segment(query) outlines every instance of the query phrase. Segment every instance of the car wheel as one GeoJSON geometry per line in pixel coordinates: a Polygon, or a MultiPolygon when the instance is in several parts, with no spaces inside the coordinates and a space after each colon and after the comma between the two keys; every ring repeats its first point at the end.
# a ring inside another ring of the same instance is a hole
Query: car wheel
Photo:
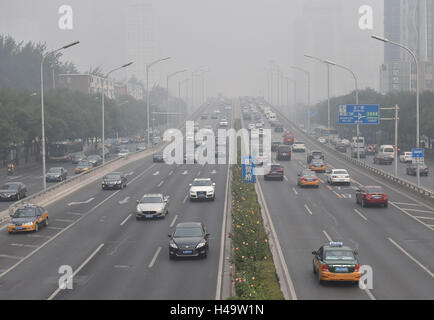
{"type": "Polygon", "coordinates": [[[44,222],[44,227],[47,227],[49,225],[48,218],[46,218],[44,222]]]}
{"type": "Polygon", "coordinates": [[[21,198],[20,194],[18,193],[16,197],[16,199],[18,202],[21,198]]]}
{"type": "Polygon", "coordinates": [[[176,258],[174,256],[169,254],[169,258],[170,260],[174,260],[176,258]]]}
{"type": "Polygon", "coordinates": [[[324,282],[322,279],[321,281],[320,274],[319,272],[318,274],[318,283],[321,285],[325,284],[324,283],[324,282]]]}
{"type": "Polygon", "coordinates": [[[316,271],[316,269],[314,263],[312,263],[313,271],[314,274],[318,273],[316,271]]]}
{"type": "Polygon", "coordinates": [[[388,203],[387,202],[384,204],[384,208],[387,208],[388,207],[388,203]]]}
{"type": "Polygon", "coordinates": [[[38,232],[39,230],[39,223],[36,223],[35,228],[35,230],[33,231],[38,232]]]}
{"type": "Polygon", "coordinates": [[[362,200],[361,204],[362,208],[366,207],[366,205],[365,200],[362,200]]]}

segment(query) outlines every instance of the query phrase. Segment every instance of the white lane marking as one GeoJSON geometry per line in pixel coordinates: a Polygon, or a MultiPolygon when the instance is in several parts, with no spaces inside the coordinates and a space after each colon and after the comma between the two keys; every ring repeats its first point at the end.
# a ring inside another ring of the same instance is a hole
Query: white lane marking
{"type": "Polygon", "coordinates": [[[405,208],[404,210],[412,212],[416,212],[427,213],[432,213],[430,214],[434,213],[433,211],[422,210],[416,209],[405,208]]]}
{"type": "Polygon", "coordinates": [[[430,217],[418,216],[414,216],[419,219],[423,219],[434,220],[434,217],[430,217]]]}
{"type": "Polygon", "coordinates": [[[187,175],[188,174],[188,170],[184,170],[181,174],[183,175],[187,175]]]}
{"type": "Polygon", "coordinates": [[[366,221],[368,220],[359,210],[355,209],[354,210],[355,212],[366,221]]]}
{"type": "Polygon", "coordinates": [[[299,195],[298,194],[297,190],[293,187],[292,189],[295,194],[295,195],[299,195]]]}
{"type": "Polygon", "coordinates": [[[183,203],[185,203],[188,197],[188,193],[183,200],[183,203]]]}
{"type": "Polygon", "coordinates": [[[288,288],[290,292],[290,295],[293,300],[298,300],[292,280],[287,266],[281,246],[269,211],[267,205],[262,189],[261,185],[257,179],[257,189],[260,196],[264,205],[265,216],[266,216],[268,220],[268,224],[271,231],[272,239],[274,245],[277,251],[282,269],[283,269],[283,274],[286,278],[288,288]]]}
{"type": "Polygon", "coordinates": [[[171,176],[172,175],[174,171],[172,170],[171,170],[168,175],[169,176],[171,176]]]}
{"type": "Polygon", "coordinates": [[[164,180],[162,180],[158,185],[158,187],[162,187],[161,186],[164,182],[164,180]]]}
{"type": "MultiPolygon", "coordinates": [[[[16,263],[7,269],[0,273],[0,278],[1,278],[17,267],[47,245],[53,241],[62,234],[74,226],[84,218],[92,213],[96,209],[115,196],[121,191],[118,190],[96,205],[92,208],[86,213],[69,225],[61,231],[51,237],[31,234],[33,235],[27,235],[27,237],[43,238],[48,239],[40,246],[31,252],[21,260],[16,263]]],[[[155,164],[153,164],[146,169],[136,177],[132,179],[130,183],[131,183],[143,175],[155,166],[155,164]]]]}
{"type": "Polygon", "coordinates": [[[325,236],[329,242],[330,242],[334,241],[332,239],[324,229],[323,231],[322,231],[325,236]]]}
{"type": "Polygon", "coordinates": [[[307,211],[308,211],[310,215],[313,215],[312,211],[310,209],[307,205],[306,203],[304,206],[307,211]]]}
{"type": "Polygon", "coordinates": [[[398,202],[394,202],[395,204],[400,205],[416,206],[421,206],[423,205],[412,203],[406,203],[398,202]]]}
{"type": "Polygon", "coordinates": [[[376,300],[376,299],[375,297],[369,289],[365,289],[364,291],[368,296],[371,300],[376,300]]]}
{"type": "Polygon", "coordinates": [[[127,172],[126,176],[129,176],[134,174],[134,171],[132,171],[128,173],[127,172]]]}
{"type": "Polygon", "coordinates": [[[227,166],[227,170],[226,172],[227,176],[226,183],[225,196],[223,214],[220,244],[219,261],[217,279],[216,293],[215,300],[221,300],[222,296],[222,287],[223,275],[224,259],[225,247],[226,227],[228,200],[228,196],[230,189],[229,185],[230,177],[230,166],[227,166]]]}
{"type": "Polygon", "coordinates": [[[408,257],[412,260],[418,265],[432,277],[434,278],[434,274],[426,267],[416,259],[409,253],[406,251],[397,243],[392,239],[389,237],[388,236],[388,240],[393,244],[400,250],[408,257]]]}
{"type": "Polygon", "coordinates": [[[128,202],[130,198],[129,196],[124,199],[120,201],[119,200],[119,204],[123,204],[128,203],[128,202]]]}
{"type": "Polygon", "coordinates": [[[17,175],[19,176],[15,176],[8,178],[11,180],[19,179],[20,178],[24,176],[22,175],[17,175]]]}
{"type": "Polygon", "coordinates": [[[152,268],[159,254],[162,249],[161,245],[160,248],[159,246],[151,261],[149,265],[148,264],[148,268],[152,268]]]}
{"type": "Polygon", "coordinates": [[[74,222],[74,220],[66,219],[53,219],[58,222],[63,222],[70,223],[74,222]]]}
{"type": "Polygon", "coordinates": [[[78,216],[82,216],[84,213],[71,212],[67,212],[67,214],[78,216]]]}
{"type": "Polygon", "coordinates": [[[9,245],[17,247],[22,247],[35,248],[39,246],[35,245],[27,244],[16,243],[12,243],[9,245]]]}
{"type": "Polygon", "coordinates": [[[89,199],[85,201],[81,202],[74,202],[68,203],[68,206],[76,205],[81,204],[87,204],[94,200],[93,196],[92,198],[89,199]]]}
{"type": "Polygon", "coordinates": [[[123,226],[132,215],[133,214],[129,214],[123,221],[120,225],[121,226],[123,226]]]}
{"type": "Polygon", "coordinates": [[[152,174],[155,176],[159,175],[160,171],[157,171],[152,174]]]}
{"type": "Polygon", "coordinates": [[[174,225],[178,217],[178,215],[175,215],[175,216],[170,225],[170,227],[171,229],[174,225]]]}
{"type": "Polygon", "coordinates": [[[64,228],[49,226],[48,225],[47,229],[54,230],[63,230],[64,228]]]}
{"type": "Polygon", "coordinates": [[[287,177],[285,175],[284,178],[286,181],[289,181],[287,177]]]}
{"type": "Polygon", "coordinates": [[[419,219],[409,213],[405,210],[401,208],[394,203],[390,201],[389,202],[389,203],[399,210],[407,215],[413,219],[417,221],[425,226],[431,230],[434,230],[430,225],[428,225],[419,219]]]}
{"type": "MultiPolygon", "coordinates": [[[[73,279],[81,270],[101,249],[104,245],[105,244],[100,244],[94,252],[77,268],[73,274],[72,277],[73,279]]],[[[51,300],[55,298],[58,293],[63,289],[59,286],[53,293],[53,294],[49,296],[47,300],[51,300]]]]}
{"type": "MultiPolygon", "coordinates": [[[[50,239],[51,238],[50,236],[46,236],[38,235],[30,234],[32,235],[27,235],[27,237],[38,238],[46,239],[50,239]]],[[[0,276],[1,279],[2,275],[2,273],[0,276]]],[[[40,248],[39,246],[38,249],[40,248]]]]}
{"type": "Polygon", "coordinates": [[[217,173],[218,172],[214,169],[209,173],[213,175],[217,173]]]}
{"type": "Polygon", "coordinates": [[[19,260],[24,258],[25,257],[15,256],[3,254],[0,254],[0,258],[13,259],[19,260]]]}
{"type": "Polygon", "coordinates": [[[202,171],[198,171],[197,176],[199,176],[201,172],[202,171]]]}

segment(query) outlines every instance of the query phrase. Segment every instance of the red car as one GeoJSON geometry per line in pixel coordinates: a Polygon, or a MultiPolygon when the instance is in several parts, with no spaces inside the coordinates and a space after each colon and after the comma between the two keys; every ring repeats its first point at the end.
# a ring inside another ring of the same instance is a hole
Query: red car
{"type": "Polygon", "coordinates": [[[294,134],[292,132],[288,131],[286,131],[283,136],[283,144],[288,145],[292,145],[294,142],[294,134]]]}
{"type": "Polygon", "coordinates": [[[356,191],[356,202],[357,204],[361,204],[362,207],[366,207],[369,204],[378,205],[382,205],[385,207],[389,206],[388,205],[388,197],[387,193],[384,192],[381,186],[364,186],[357,190],[356,191]]]}
{"type": "Polygon", "coordinates": [[[271,166],[270,171],[266,174],[264,176],[264,180],[275,179],[279,179],[277,180],[283,181],[284,177],[284,171],[283,167],[279,164],[277,163],[273,163],[275,164],[271,164],[271,166]]]}

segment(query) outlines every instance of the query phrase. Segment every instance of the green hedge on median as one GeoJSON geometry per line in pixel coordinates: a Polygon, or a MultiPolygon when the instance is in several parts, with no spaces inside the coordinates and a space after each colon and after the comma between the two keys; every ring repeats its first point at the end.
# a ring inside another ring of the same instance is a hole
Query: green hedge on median
{"type": "MultiPolygon", "coordinates": [[[[232,165],[232,182],[231,186],[232,198],[232,262],[235,268],[232,277],[233,284],[235,288],[236,296],[231,299],[272,300],[279,300],[284,298],[280,288],[272,256],[268,242],[268,237],[263,224],[260,207],[254,185],[244,183],[242,179],[242,169],[240,164],[232,165]]],[[[240,148],[238,148],[238,163],[240,163],[240,148]]],[[[240,147],[240,139],[238,139],[238,144],[240,147]]]]}

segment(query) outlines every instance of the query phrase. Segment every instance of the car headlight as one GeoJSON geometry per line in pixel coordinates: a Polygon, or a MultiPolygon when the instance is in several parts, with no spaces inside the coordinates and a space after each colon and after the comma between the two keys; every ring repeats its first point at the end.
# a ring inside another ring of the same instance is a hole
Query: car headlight
{"type": "Polygon", "coordinates": [[[207,241],[203,240],[200,242],[199,243],[196,247],[198,249],[203,247],[204,245],[205,247],[206,242],[207,241]]]}
{"type": "Polygon", "coordinates": [[[8,223],[8,226],[15,226],[15,223],[8,223]]]}
{"type": "Polygon", "coordinates": [[[22,224],[24,226],[29,226],[33,225],[33,222],[27,222],[22,224]]]}
{"type": "Polygon", "coordinates": [[[171,248],[178,249],[178,246],[175,244],[177,243],[171,242],[170,241],[169,245],[171,248]]]}
{"type": "Polygon", "coordinates": [[[213,194],[215,192],[212,190],[210,191],[208,191],[207,194],[213,194]]]}
{"type": "Polygon", "coordinates": [[[140,207],[137,206],[136,208],[136,212],[141,212],[141,211],[140,207]]]}
{"type": "Polygon", "coordinates": [[[193,191],[190,191],[190,195],[191,194],[195,195],[197,193],[193,191]]]}

